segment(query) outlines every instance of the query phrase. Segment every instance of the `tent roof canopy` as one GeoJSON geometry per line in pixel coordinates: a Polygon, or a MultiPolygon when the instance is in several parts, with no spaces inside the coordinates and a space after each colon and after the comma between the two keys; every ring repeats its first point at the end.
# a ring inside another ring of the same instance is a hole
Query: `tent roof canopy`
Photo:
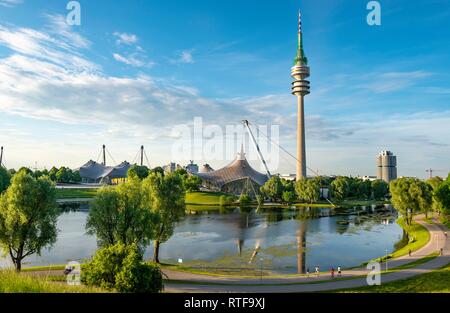
{"type": "Polygon", "coordinates": [[[252,168],[245,157],[245,155],[242,151],[238,156],[232,163],[225,167],[216,171],[209,172],[205,173],[201,173],[195,174],[204,180],[208,181],[216,186],[220,188],[229,183],[245,179],[250,179],[254,182],[261,186],[265,184],[268,179],[267,175],[261,173],[252,168]]]}

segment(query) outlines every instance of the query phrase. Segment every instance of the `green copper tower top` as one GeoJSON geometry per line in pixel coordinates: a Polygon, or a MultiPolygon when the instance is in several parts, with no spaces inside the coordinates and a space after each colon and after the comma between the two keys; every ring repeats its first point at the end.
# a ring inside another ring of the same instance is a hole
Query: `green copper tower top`
{"type": "Polygon", "coordinates": [[[296,56],[294,60],[294,66],[305,66],[309,63],[308,62],[307,58],[304,52],[303,46],[302,33],[301,14],[300,9],[299,11],[298,30],[298,45],[297,52],[296,56]]]}

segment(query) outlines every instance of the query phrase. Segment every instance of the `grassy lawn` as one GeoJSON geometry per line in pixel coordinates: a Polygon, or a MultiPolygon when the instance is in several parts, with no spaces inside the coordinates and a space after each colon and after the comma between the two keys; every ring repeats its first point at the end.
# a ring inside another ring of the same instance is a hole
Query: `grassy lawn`
{"type": "Polygon", "coordinates": [[[343,206],[363,206],[380,205],[389,204],[389,202],[388,201],[380,200],[361,200],[356,199],[352,200],[345,200],[336,204],[343,206]]]}
{"type": "Polygon", "coordinates": [[[389,258],[396,258],[408,254],[410,249],[412,252],[416,251],[424,246],[428,243],[430,239],[430,235],[427,229],[421,225],[415,222],[413,222],[411,226],[407,226],[405,222],[401,218],[397,222],[400,226],[408,232],[410,238],[410,242],[405,246],[389,255],[389,258]]]}
{"type": "Polygon", "coordinates": [[[15,271],[7,270],[0,270],[0,293],[102,293],[106,291],[96,288],[92,288],[84,286],[70,286],[60,281],[61,279],[39,277],[35,277],[22,273],[16,273],[15,271]]]}
{"type": "Polygon", "coordinates": [[[333,206],[333,205],[327,202],[315,203],[311,204],[307,203],[301,203],[293,204],[297,207],[303,207],[320,208],[332,208],[333,206]]]}
{"type": "Polygon", "coordinates": [[[225,193],[215,192],[193,192],[191,193],[187,193],[186,196],[186,204],[189,205],[207,205],[212,206],[216,205],[216,206],[220,205],[220,198],[222,195],[226,195],[225,193]]]}
{"type": "Polygon", "coordinates": [[[37,266],[26,268],[22,268],[22,272],[26,273],[27,272],[47,271],[52,271],[61,270],[61,272],[64,270],[66,265],[50,265],[48,266],[37,266]]]}
{"type": "Polygon", "coordinates": [[[450,293],[450,265],[447,265],[445,268],[411,278],[403,280],[388,283],[377,286],[368,286],[359,288],[342,290],[337,292],[356,293],[450,293]]]}
{"type": "Polygon", "coordinates": [[[57,189],[56,193],[57,197],[57,199],[65,199],[84,198],[94,198],[96,194],[98,189],[57,189]]]}

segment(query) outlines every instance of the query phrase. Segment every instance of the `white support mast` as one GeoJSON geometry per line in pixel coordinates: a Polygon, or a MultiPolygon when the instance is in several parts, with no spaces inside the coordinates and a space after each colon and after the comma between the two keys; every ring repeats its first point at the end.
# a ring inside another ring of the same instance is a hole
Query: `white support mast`
{"type": "Polygon", "coordinates": [[[256,140],[250,127],[250,124],[248,120],[243,120],[243,123],[244,125],[248,131],[252,141],[256,149],[260,160],[265,168],[267,177],[270,179],[272,175],[271,174],[269,170],[266,162],[260,150],[260,148],[256,140]]]}

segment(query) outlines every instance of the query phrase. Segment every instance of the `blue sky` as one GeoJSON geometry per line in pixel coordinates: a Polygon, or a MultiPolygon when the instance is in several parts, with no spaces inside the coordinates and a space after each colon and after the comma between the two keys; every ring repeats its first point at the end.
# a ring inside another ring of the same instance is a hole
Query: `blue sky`
{"type": "MultiPolygon", "coordinates": [[[[192,124],[194,117],[202,117],[205,124],[219,125],[236,124],[245,118],[258,125],[280,125],[280,144],[295,153],[296,100],[290,93],[290,69],[296,50],[297,10],[302,9],[305,50],[310,62],[312,94],[306,98],[308,165],[324,174],[375,175],[374,157],[380,150],[389,149],[398,155],[399,175],[426,177],[426,167],[450,171],[450,39],[450,0],[424,1],[381,0],[382,25],[370,27],[366,22],[368,0],[354,0],[206,1],[202,0],[182,1],[81,1],[81,26],[68,26],[65,22],[67,1],[0,0],[0,144],[5,146],[5,163],[8,167],[67,165],[76,168],[89,159],[96,159],[101,145],[105,143],[116,161],[132,161],[140,145],[144,143],[152,166],[174,161],[187,162],[171,151],[177,136],[172,131],[176,124],[192,124]]],[[[295,162],[281,152],[280,165],[272,170],[279,172],[294,172],[295,162]]],[[[224,165],[230,160],[210,160],[206,158],[194,160],[198,163],[210,162],[215,168],[224,165]]]]}

